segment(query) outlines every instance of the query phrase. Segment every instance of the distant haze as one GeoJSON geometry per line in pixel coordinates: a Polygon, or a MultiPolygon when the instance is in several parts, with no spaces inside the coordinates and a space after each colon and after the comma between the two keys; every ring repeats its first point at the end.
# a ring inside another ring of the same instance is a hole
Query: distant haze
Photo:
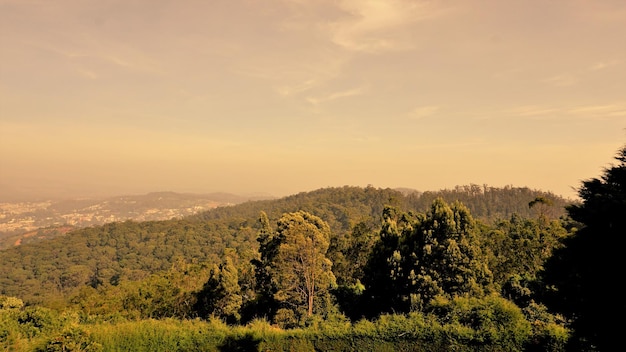
{"type": "Polygon", "coordinates": [[[157,191],[286,195],[331,186],[407,187],[423,191],[473,184],[526,186],[571,198],[582,180],[599,176],[626,141],[626,0],[497,1],[342,0],[190,1],[0,0],[0,201],[12,199],[140,194],[157,191]]]}

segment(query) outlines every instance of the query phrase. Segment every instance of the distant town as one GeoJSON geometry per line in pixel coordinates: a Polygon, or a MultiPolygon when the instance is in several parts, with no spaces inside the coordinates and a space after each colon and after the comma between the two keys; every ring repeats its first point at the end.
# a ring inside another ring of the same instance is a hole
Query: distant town
{"type": "Polygon", "coordinates": [[[77,199],[57,201],[21,202],[6,202],[0,203],[0,238],[19,235],[40,229],[64,227],[65,228],[77,228],[101,225],[106,223],[130,220],[141,221],[151,221],[185,217],[220,206],[225,206],[239,203],[249,200],[248,198],[224,193],[216,193],[204,195],[167,192],[158,192],[145,195],[126,196],[97,199],[77,199]]]}

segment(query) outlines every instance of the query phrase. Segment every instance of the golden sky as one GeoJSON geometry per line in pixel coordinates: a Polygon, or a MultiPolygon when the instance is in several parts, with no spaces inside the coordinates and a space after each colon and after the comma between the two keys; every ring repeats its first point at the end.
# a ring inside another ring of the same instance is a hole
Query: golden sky
{"type": "Polygon", "coordinates": [[[530,187],[573,198],[582,180],[599,176],[626,141],[626,0],[467,0],[463,1],[375,0],[221,0],[203,1],[137,0],[0,0],[0,198],[24,195],[55,196],[136,194],[154,191],[264,193],[282,196],[324,187],[345,186],[406,187],[427,191],[469,184],[530,187]]]}

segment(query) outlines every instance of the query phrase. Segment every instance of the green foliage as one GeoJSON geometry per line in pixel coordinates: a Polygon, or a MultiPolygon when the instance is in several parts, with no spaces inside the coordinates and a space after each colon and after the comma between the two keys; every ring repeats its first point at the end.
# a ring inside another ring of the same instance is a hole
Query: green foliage
{"type": "Polygon", "coordinates": [[[418,306],[442,293],[450,297],[465,296],[476,296],[480,297],[491,290],[492,274],[487,264],[486,256],[482,253],[480,239],[474,221],[467,208],[459,202],[453,203],[451,207],[439,197],[433,203],[430,212],[426,214],[426,219],[415,224],[412,233],[406,237],[400,246],[400,250],[405,260],[404,276],[410,280],[407,284],[410,293],[416,295],[422,302],[417,302],[418,306]]]}
{"type": "Polygon", "coordinates": [[[194,294],[201,286],[201,278],[205,277],[208,269],[202,266],[180,263],[169,271],[151,275],[139,281],[124,281],[115,286],[109,284],[100,286],[96,289],[89,286],[84,287],[69,300],[71,306],[87,314],[110,315],[120,315],[132,319],[175,317],[183,318],[195,316],[194,307],[196,298],[194,294]],[[189,276],[195,276],[198,280],[189,281],[189,276]]]}
{"type": "Polygon", "coordinates": [[[369,265],[373,274],[366,282],[366,292],[374,302],[379,301],[389,302],[389,306],[378,306],[381,312],[393,310],[404,312],[420,309],[434,297],[442,295],[447,297],[468,296],[480,297],[492,290],[492,275],[487,263],[487,256],[482,253],[479,234],[473,219],[469,213],[468,209],[458,202],[450,206],[442,198],[436,198],[426,215],[399,214],[391,208],[386,208],[379,243],[373,252],[369,265]]]}
{"type": "Polygon", "coordinates": [[[536,303],[532,301],[522,310],[527,319],[532,324],[532,337],[527,343],[527,351],[545,351],[552,352],[565,350],[571,335],[566,322],[562,316],[550,313],[545,305],[536,303]]]}
{"type": "MultiPolygon", "coordinates": [[[[274,319],[284,326],[290,326],[315,313],[323,313],[324,307],[323,302],[329,301],[330,288],[335,284],[335,278],[331,270],[332,263],[326,256],[330,241],[330,228],[322,219],[304,211],[286,213],[277,221],[277,231],[273,233],[262,230],[259,236],[261,258],[256,265],[259,271],[257,277],[261,287],[261,293],[266,295],[273,293],[272,299],[278,306],[274,319]]],[[[260,220],[264,221],[263,213],[260,220]]]]}
{"type": "Polygon", "coordinates": [[[95,342],[89,332],[83,328],[75,327],[71,327],[64,330],[59,335],[54,335],[46,340],[44,344],[45,345],[34,348],[34,352],[64,352],[69,351],[92,352],[98,352],[103,350],[103,346],[99,343],[95,342]]]}
{"type": "Polygon", "coordinates": [[[364,293],[361,297],[362,301],[360,303],[364,308],[361,316],[352,316],[353,319],[364,317],[375,317],[382,312],[390,312],[402,305],[400,298],[400,287],[396,285],[392,273],[397,273],[392,266],[390,260],[395,254],[397,259],[399,253],[396,255],[402,231],[411,231],[410,222],[407,214],[402,214],[397,207],[390,206],[386,206],[383,211],[382,216],[382,223],[379,235],[371,251],[365,267],[367,274],[363,278],[363,283],[366,288],[364,293]]]}
{"type": "Polygon", "coordinates": [[[218,268],[216,265],[211,271],[209,279],[197,296],[196,311],[202,317],[206,318],[213,315],[221,318],[230,323],[236,323],[241,319],[240,312],[242,304],[241,290],[239,283],[238,272],[230,256],[226,256],[218,268]]]}
{"type": "Polygon", "coordinates": [[[15,297],[0,295],[0,310],[18,309],[23,308],[24,304],[22,300],[16,297],[15,297]]]}
{"type": "Polygon", "coordinates": [[[515,187],[511,186],[499,187],[492,187],[485,185],[470,184],[444,190],[407,194],[406,199],[409,209],[414,209],[421,212],[425,212],[436,198],[441,198],[448,203],[460,202],[466,206],[474,217],[483,221],[490,222],[509,218],[515,214],[525,218],[534,217],[540,208],[545,210],[545,214],[550,220],[557,219],[565,214],[565,207],[572,202],[562,198],[552,193],[535,190],[525,187],[515,187]],[[528,207],[529,203],[538,199],[542,199],[547,203],[552,203],[547,207],[528,207]]]}
{"type": "Polygon", "coordinates": [[[492,271],[495,283],[502,288],[502,294],[521,305],[527,304],[537,290],[537,277],[547,259],[551,257],[554,250],[562,246],[560,241],[569,235],[561,220],[548,221],[544,218],[535,219],[529,218],[523,218],[514,214],[510,219],[498,221],[492,228],[485,229],[482,238],[482,246],[489,259],[489,266],[492,271]]]}
{"type": "Polygon", "coordinates": [[[373,225],[365,222],[358,222],[349,233],[339,233],[331,237],[331,241],[328,253],[328,257],[333,263],[333,272],[337,279],[337,283],[340,287],[344,285],[349,286],[362,281],[366,274],[366,266],[372,250],[379,236],[373,225]]]}
{"type": "Polygon", "coordinates": [[[426,310],[435,316],[440,323],[453,326],[458,325],[472,329],[472,335],[473,343],[488,344],[495,344],[509,351],[522,350],[532,336],[531,324],[526,319],[520,308],[512,302],[496,296],[488,296],[483,299],[460,297],[456,297],[451,300],[442,297],[438,297],[430,302],[426,310]]]}
{"type": "Polygon", "coordinates": [[[483,300],[458,298],[454,300],[441,300],[434,304],[430,314],[413,312],[408,315],[384,315],[373,321],[364,320],[351,324],[345,319],[323,319],[310,323],[309,327],[284,330],[258,319],[252,321],[246,326],[230,326],[217,319],[201,320],[149,319],[136,321],[100,322],[80,323],[75,316],[70,318],[58,316],[55,324],[59,327],[33,338],[17,337],[10,344],[0,345],[7,349],[19,346],[19,351],[59,351],[64,350],[103,351],[170,351],[404,351],[442,351],[446,350],[465,351],[565,351],[555,338],[560,333],[554,329],[557,325],[548,325],[536,335],[519,310],[512,303],[496,298],[483,300]]]}

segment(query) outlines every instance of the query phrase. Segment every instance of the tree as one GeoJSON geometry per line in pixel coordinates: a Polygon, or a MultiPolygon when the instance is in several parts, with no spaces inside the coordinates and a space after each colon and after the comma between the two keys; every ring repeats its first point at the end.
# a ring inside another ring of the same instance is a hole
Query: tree
{"type": "Polygon", "coordinates": [[[374,248],[367,268],[368,276],[364,277],[366,288],[365,293],[370,300],[367,309],[378,309],[378,312],[369,312],[370,316],[377,313],[392,312],[405,312],[424,308],[430,300],[438,296],[449,298],[465,296],[480,297],[492,289],[492,274],[488,267],[487,256],[482,252],[477,229],[468,209],[457,201],[450,206],[441,198],[435,198],[427,214],[401,214],[396,208],[386,207],[383,214],[383,224],[379,241],[374,248]]]}
{"type": "Polygon", "coordinates": [[[277,257],[280,241],[271,227],[267,214],[261,210],[258,220],[260,227],[257,237],[257,242],[259,242],[259,256],[250,261],[254,269],[256,298],[252,304],[252,311],[251,316],[258,315],[272,317],[276,313],[277,305],[274,295],[277,291],[276,285],[272,283],[272,278],[270,273],[272,264],[277,257]]]}
{"type": "Polygon", "coordinates": [[[386,205],[382,212],[382,224],[381,229],[365,266],[363,281],[365,289],[362,307],[362,314],[367,317],[374,317],[382,313],[386,313],[396,311],[399,305],[398,298],[399,296],[397,284],[394,279],[397,273],[394,269],[393,264],[390,260],[398,248],[400,239],[403,232],[412,230],[407,214],[402,213],[397,207],[386,205]]]}
{"type": "Polygon", "coordinates": [[[238,271],[231,257],[226,255],[219,267],[215,265],[212,270],[209,279],[198,295],[197,305],[197,309],[200,315],[206,318],[210,315],[214,315],[223,319],[229,323],[234,323],[238,322],[241,316],[240,311],[242,304],[241,290],[238,281],[238,271]]]}
{"type": "MultiPolygon", "coordinates": [[[[543,269],[544,262],[551,256],[554,249],[561,246],[560,240],[569,235],[561,220],[549,220],[545,217],[537,219],[523,218],[514,213],[509,219],[498,221],[492,229],[486,229],[482,238],[483,248],[490,258],[489,266],[493,273],[494,281],[498,286],[510,285],[512,278],[519,281],[520,277],[524,277],[525,282],[536,278],[538,272],[543,269]]],[[[510,294],[503,290],[504,295],[509,298],[514,298],[510,294]]],[[[521,302],[516,300],[517,304],[521,302]]]]}
{"type": "Polygon", "coordinates": [[[547,221],[547,214],[549,209],[553,206],[554,202],[551,200],[543,196],[538,196],[533,200],[528,203],[530,209],[536,208],[538,213],[538,218],[543,221],[547,221]]]}
{"type": "Polygon", "coordinates": [[[555,251],[552,257],[547,261],[542,276],[548,290],[544,298],[547,306],[571,319],[575,337],[572,341],[576,350],[589,350],[608,351],[622,344],[623,325],[619,323],[626,315],[626,302],[622,285],[626,263],[623,259],[623,253],[626,237],[626,145],[616,155],[617,164],[605,169],[601,177],[583,181],[578,193],[583,203],[572,205],[567,209],[571,218],[582,225],[580,229],[563,240],[563,247],[555,251]]]}
{"type": "MultiPolygon", "coordinates": [[[[272,283],[276,288],[275,299],[283,308],[291,309],[300,317],[304,313],[310,317],[318,308],[318,301],[327,299],[329,295],[329,290],[335,282],[335,278],[331,270],[332,263],[326,256],[330,241],[330,228],[322,219],[307,212],[299,211],[291,213],[286,213],[277,221],[277,231],[274,239],[277,243],[277,249],[269,264],[269,272],[272,283]]],[[[268,249],[274,247],[268,245],[268,249]]]]}
{"type": "Polygon", "coordinates": [[[403,268],[402,275],[410,298],[412,309],[423,307],[433,298],[440,295],[450,298],[459,297],[481,297],[492,289],[492,274],[488,266],[487,256],[482,252],[476,225],[468,209],[462,203],[454,202],[450,207],[442,198],[438,198],[433,201],[430,209],[425,218],[415,223],[414,230],[401,240],[398,260],[403,268]]]}

